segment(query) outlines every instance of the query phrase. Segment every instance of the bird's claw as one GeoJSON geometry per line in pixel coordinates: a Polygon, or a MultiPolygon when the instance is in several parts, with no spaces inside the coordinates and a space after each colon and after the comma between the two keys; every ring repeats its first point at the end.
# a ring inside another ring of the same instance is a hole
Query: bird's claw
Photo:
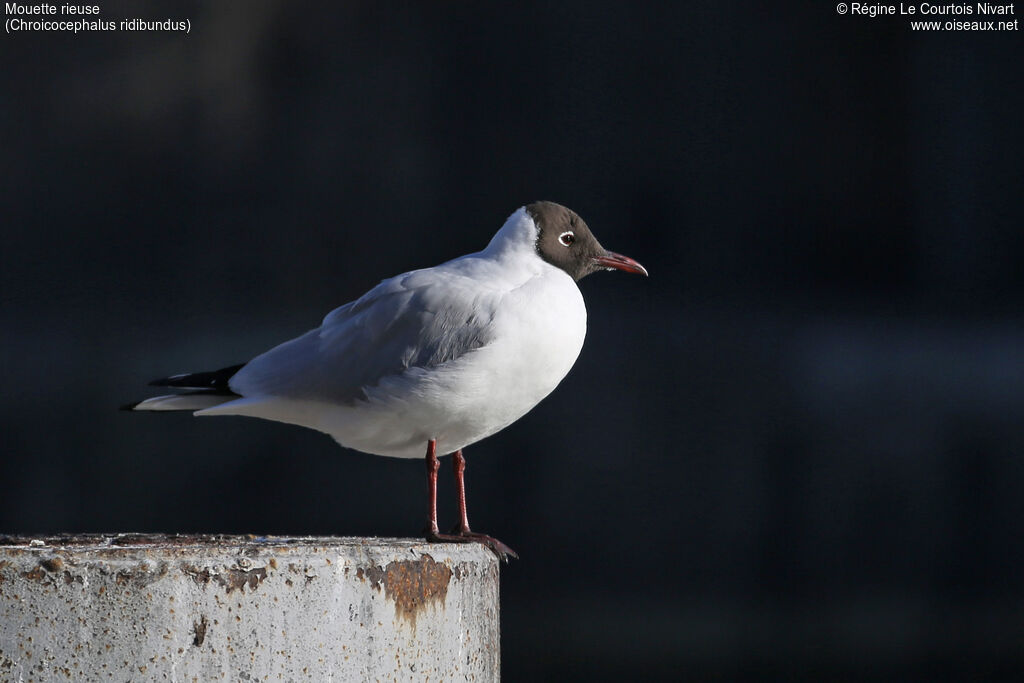
{"type": "Polygon", "coordinates": [[[445,542],[466,543],[477,542],[483,544],[495,554],[499,560],[509,563],[510,558],[519,559],[518,554],[500,540],[485,534],[459,529],[449,534],[445,534],[427,530],[424,535],[427,542],[445,542]]]}

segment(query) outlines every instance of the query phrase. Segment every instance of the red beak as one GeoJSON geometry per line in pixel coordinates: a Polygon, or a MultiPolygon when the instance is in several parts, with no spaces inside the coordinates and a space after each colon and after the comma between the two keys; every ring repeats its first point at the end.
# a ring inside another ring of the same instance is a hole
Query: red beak
{"type": "Polygon", "coordinates": [[[633,259],[623,255],[606,250],[605,255],[593,258],[593,262],[601,267],[609,269],[616,269],[631,273],[641,274],[648,277],[648,271],[639,263],[633,259]]]}

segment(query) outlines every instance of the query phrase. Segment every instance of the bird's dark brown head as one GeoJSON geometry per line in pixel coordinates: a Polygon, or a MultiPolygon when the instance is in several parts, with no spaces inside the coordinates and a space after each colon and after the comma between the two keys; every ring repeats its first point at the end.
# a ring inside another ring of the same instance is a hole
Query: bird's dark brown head
{"type": "Polygon", "coordinates": [[[538,229],[536,249],[541,258],[564,271],[577,281],[589,274],[602,269],[615,269],[647,275],[645,268],[632,259],[604,249],[593,235],[587,225],[579,215],[564,206],[548,201],[537,201],[525,207],[538,229]]]}

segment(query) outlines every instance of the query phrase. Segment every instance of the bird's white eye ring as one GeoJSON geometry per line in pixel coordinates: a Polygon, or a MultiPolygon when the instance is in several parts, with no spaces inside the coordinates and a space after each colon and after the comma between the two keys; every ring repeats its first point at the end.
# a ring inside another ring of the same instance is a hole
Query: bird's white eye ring
{"type": "Polygon", "coordinates": [[[575,241],[575,234],[571,231],[565,231],[559,235],[558,240],[563,246],[568,247],[572,245],[575,241]]]}

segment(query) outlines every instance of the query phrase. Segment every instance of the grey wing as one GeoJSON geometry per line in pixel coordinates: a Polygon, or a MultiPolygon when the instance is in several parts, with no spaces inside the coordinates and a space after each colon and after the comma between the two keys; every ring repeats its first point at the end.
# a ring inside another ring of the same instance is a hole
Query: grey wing
{"type": "Polygon", "coordinates": [[[457,358],[488,343],[493,335],[493,314],[501,294],[459,275],[434,271],[414,271],[384,281],[361,298],[332,311],[320,327],[278,346],[250,361],[231,379],[231,389],[246,397],[272,396],[346,403],[365,398],[365,389],[376,385],[384,378],[398,374],[411,367],[433,367],[457,358]]]}

